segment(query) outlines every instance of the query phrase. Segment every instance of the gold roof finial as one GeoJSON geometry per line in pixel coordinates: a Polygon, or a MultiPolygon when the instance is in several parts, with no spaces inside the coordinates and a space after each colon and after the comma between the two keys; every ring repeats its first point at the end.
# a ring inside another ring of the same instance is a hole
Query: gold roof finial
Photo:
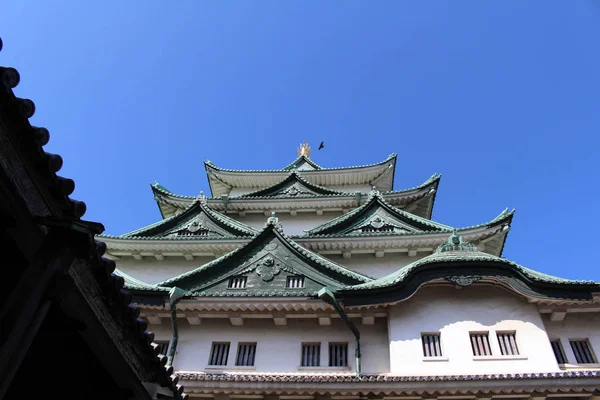
{"type": "Polygon", "coordinates": [[[302,142],[304,143],[301,143],[299,148],[298,149],[298,156],[303,156],[310,157],[310,155],[311,149],[306,141],[302,142]]]}

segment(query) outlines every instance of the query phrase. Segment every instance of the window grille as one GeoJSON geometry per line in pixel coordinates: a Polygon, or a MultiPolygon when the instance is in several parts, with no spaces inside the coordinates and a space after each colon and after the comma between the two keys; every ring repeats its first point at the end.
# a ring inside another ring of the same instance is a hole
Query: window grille
{"type": "Polygon", "coordinates": [[[246,288],[247,278],[246,276],[237,276],[239,277],[234,277],[230,278],[228,288],[235,289],[241,289],[246,288]]]}
{"type": "Polygon", "coordinates": [[[256,343],[240,343],[238,346],[238,351],[236,359],[236,366],[254,366],[255,359],[256,343]]]}
{"type": "Polygon", "coordinates": [[[157,344],[159,349],[159,354],[163,355],[167,355],[168,348],[169,346],[169,342],[167,341],[162,341],[154,343],[157,344]]]}
{"type": "Polygon", "coordinates": [[[288,288],[304,288],[304,276],[289,276],[287,277],[286,286],[288,288]]]}
{"type": "Polygon", "coordinates": [[[551,345],[556,359],[559,365],[560,364],[566,364],[567,362],[560,340],[558,339],[551,341],[551,345]]]}
{"type": "Polygon", "coordinates": [[[422,341],[423,353],[425,357],[441,357],[442,355],[441,347],[440,342],[440,334],[439,333],[435,334],[422,334],[422,341]]]}
{"type": "Polygon", "coordinates": [[[334,367],[346,367],[348,364],[347,356],[348,356],[348,343],[329,343],[329,366],[334,367]]]}
{"type": "Polygon", "coordinates": [[[498,343],[499,341],[500,350],[502,355],[519,355],[519,353],[514,332],[510,333],[497,333],[498,343]]]}
{"type": "Polygon", "coordinates": [[[362,232],[364,233],[375,232],[394,232],[394,227],[390,225],[385,225],[380,228],[376,228],[372,226],[366,226],[362,228],[362,232]]]}
{"type": "Polygon", "coordinates": [[[320,350],[321,346],[320,343],[303,343],[302,346],[302,353],[301,366],[314,367],[320,366],[320,350]]]}
{"type": "Polygon", "coordinates": [[[230,342],[213,342],[210,356],[209,361],[209,365],[227,365],[228,357],[230,346],[230,342]]]}
{"type": "Polygon", "coordinates": [[[207,236],[209,233],[209,231],[205,229],[200,229],[196,231],[190,231],[186,229],[185,229],[178,232],[178,236],[207,236]]]}
{"type": "Polygon", "coordinates": [[[486,333],[471,333],[470,335],[472,348],[474,356],[487,356],[492,355],[491,348],[489,342],[489,335],[486,331],[486,333]]]}
{"type": "Polygon", "coordinates": [[[589,341],[586,339],[584,340],[571,340],[570,344],[578,364],[583,364],[596,363],[589,341]]]}

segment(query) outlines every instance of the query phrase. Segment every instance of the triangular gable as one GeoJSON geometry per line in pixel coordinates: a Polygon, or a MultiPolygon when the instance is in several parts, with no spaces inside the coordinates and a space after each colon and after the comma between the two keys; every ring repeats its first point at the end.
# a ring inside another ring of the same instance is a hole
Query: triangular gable
{"type": "Polygon", "coordinates": [[[347,196],[353,194],[345,192],[333,190],[317,185],[311,183],[307,181],[294,171],[290,173],[290,175],[281,181],[273,185],[263,189],[242,195],[241,197],[298,197],[315,196],[338,195],[343,195],[347,196]]]}
{"type": "Polygon", "coordinates": [[[287,166],[281,169],[285,171],[298,170],[319,170],[322,168],[307,157],[302,155],[295,160],[287,166]]]}
{"type": "Polygon", "coordinates": [[[344,215],[313,229],[306,231],[306,235],[329,235],[334,234],[347,235],[370,234],[374,233],[391,234],[431,231],[451,231],[451,227],[425,219],[396,208],[388,204],[378,192],[374,191],[370,195],[369,200],[361,206],[344,215]]]}
{"type": "Polygon", "coordinates": [[[206,205],[204,199],[198,199],[189,207],[181,213],[152,225],[133,231],[121,236],[123,238],[138,238],[142,237],[149,238],[175,238],[179,237],[204,238],[245,237],[256,235],[258,231],[227,216],[212,210],[206,205]]]}
{"type": "Polygon", "coordinates": [[[319,289],[325,286],[336,288],[368,282],[371,278],[358,274],[305,249],[288,238],[282,233],[276,218],[272,217],[260,234],[244,246],[216,260],[194,270],[160,283],[156,286],[176,286],[200,296],[314,296],[319,289]]]}

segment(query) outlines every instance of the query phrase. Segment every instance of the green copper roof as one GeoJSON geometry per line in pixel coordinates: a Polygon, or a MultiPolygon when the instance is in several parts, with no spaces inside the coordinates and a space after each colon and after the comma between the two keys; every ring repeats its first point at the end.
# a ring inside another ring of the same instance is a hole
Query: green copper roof
{"type": "Polygon", "coordinates": [[[477,251],[476,247],[470,243],[464,242],[461,237],[455,230],[449,237],[447,241],[439,246],[435,253],[403,267],[393,273],[378,279],[362,284],[344,287],[343,291],[353,291],[375,289],[379,289],[402,284],[408,277],[412,273],[419,269],[428,265],[434,264],[471,263],[475,264],[485,262],[497,263],[502,265],[509,266],[531,280],[538,282],[558,284],[593,285],[600,287],[600,284],[594,281],[576,280],[565,279],[549,275],[529,269],[506,259],[477,251]]]}
{"type": "MultiPolygon", "coordinates": [[[[210,169],[218,171],[229,172],[243,172],[241,173],[256,172],[262,173],[267,172],[279,172],[286,171],[289,167],[295,165],[293,164],[299,160],[297,159],[289,165],[283,169],[279,170],[240,170],[221,168],[215,165],[209,160],[205,161],[205,167],[207,170],[210,169]]],[[[354,169],[361,168],[366,168],[385,164],[397,158],[397,153],[393,153],[384,160],[380,162],[371,164],[356,166],[341,167],[329,168],[325,168],[319,167],[318,170],[321,171],[333,171],[354,169]]],[[[316,165],[311,161],[312,165],[316,165]]]]}
{"type": "Polygon", "coordinates": [[[396,208],[388,204],[380,193],[372,190],[366,203],[341,216],[330,221],[313,229],[306,231],[306,235],[310,236],[319,235],[330,235],[361,234],[364,232],[378,232],[378,229],[393,229],[387,234],[394,233],[410,233],[424,231],[448,231],[453,229],[450,226],[444,225],[412,214],[396,208]]]}
{"type": "Polygon", "coordinates": [[[301,155],[295,160],[291,163],[282,169],[283,170],[285,171],[299,169],[303,169],[304,165],[308,165],[311,167],[310,170],[318,170],[322,169],[322,168],[307,157],[305,155],[301,155]]]}
{"type": "Polygon", "coordinates": [[[292,171],[288,176],[279,182],[260,190],[245,194],[233,197],[231,199],[253,198],[262,197],[280,197],[292,198],[311,197],[334,196],[352,196],[356,194],[352,193],[333,190],[311,183],[301,177],[296,171],[292,171]]]}
{"type": "Polygon", "coordinates": [[[211,210],[206,204],[206,200],[202,198],[198,198],[185,210],[181,213],[158,222],[120,236],[115,236],[118,238],[129,238],[133,239],[150,238],[154,239],[161,238],[171,239],[180,238],[206,239],[225,238],[248,237],[258,234],[258,231],[221,213],[211,210]]]}
{"type": "Polygon", "coordinates": [[[155,285],[149,284],[132,277],[129,275],[118,269],[115,269],[114,274],[120,276],[124,279],[125,283],[124,287],[130,290],[143,291],[147,291],[168,292],[171,288],[155,285]]]}
{"type": "Polygon", "coordinates": [[[289,239],[282,231],[277,218],[271,217],[263,230],[246,245],[194,270],[159,283],[160,286],[176,286],[192,292],[198,296],[313,296],[322,286],[340,287],[367,282],[372,279],[350,270],[306,249],[289,239]],[[286,288],[286,277],[292,275],[304,276],[305,287],[295,289],[286,288]],[[246,276],[248,286],[238,289],[228,288],[229,277],[246,276]]]}

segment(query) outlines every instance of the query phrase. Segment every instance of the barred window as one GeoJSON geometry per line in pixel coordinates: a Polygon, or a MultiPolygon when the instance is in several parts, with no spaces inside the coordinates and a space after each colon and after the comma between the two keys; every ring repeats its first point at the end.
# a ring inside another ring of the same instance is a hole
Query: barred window
{"type": "Polygon", "coordinates": [[[561,344],[560,339],[556,339],[551,341],[551,345],[556,359],[559,364],[565,364],[568,362],[567,361],[563,348],[561,344]]]}
{"type": "Polygon", "coordinates": [[[588,339],[582,340],[571,340],[570,344],[578,364],[582,364],[597,363],[594,356],[590,345],[588,339]]]}
{"type": "Polygon", "coordinates": [[[484,333],[471,333],[470,335],[472,348],[474,356],[487,356],[492,355],[491,348],[489,342],[489,333],[488,332],[484,333]]]}
{"type": "Polygon", "coordinates": [[[302,343],[302,351],[301,366],[316,367],[320,366],[320,353],[321,343],[302,343]]]}
{"type": "Polygon", "coordinates": [[[422,341],[423,353],[425,357],[441,357],[442,355],[441,347],[440,342],[440,336],[439,332],[434,334],[422,334],[422,341]]]}
{"type": "Polygon", "coordinates": [[[304,276],[288,276],[286,282],[286,288],[304,288],[304,276]]]}
{"type": "Polygon", "coordinates": [[[209,361],[209,365],[227,365],[228,357],[230,346],[230,342],[213,342],[210,356],[209,361]]]}
{"type": "Polygon", "coordinates": [[[167,353],[169,345],[169,341],[158,341],[154,343],[157,344],[159,349],[159,354],[163,355],[167,355],[167,353]]]}
{"type": "Polygon", "coordinates": [[[499,341],[500,350],[502,355],[520,355],[516,343],[515,332],[506,332],[504,333],[497,333],[498,343],[499,341]]]}
{"type": "Polygon", "coordinates": [[[256,343],[240,343],[238,346],[238,350],[236,360],[236,366],[254,366],[255,358],[256,347],[256,343]]]}
{"type": "Polygon", "coordinates": [[[329,343],[329,366],[334,367],[346,367],[348,364],[348,343],[329,343]]]}
{"type": "Polygon", "coordinates": [[[228,288],[235,289],[241,289],[246,288],[247,278],[246,276],[238,276],[236,277],[231,277],[229,281],[228,288]]]}

